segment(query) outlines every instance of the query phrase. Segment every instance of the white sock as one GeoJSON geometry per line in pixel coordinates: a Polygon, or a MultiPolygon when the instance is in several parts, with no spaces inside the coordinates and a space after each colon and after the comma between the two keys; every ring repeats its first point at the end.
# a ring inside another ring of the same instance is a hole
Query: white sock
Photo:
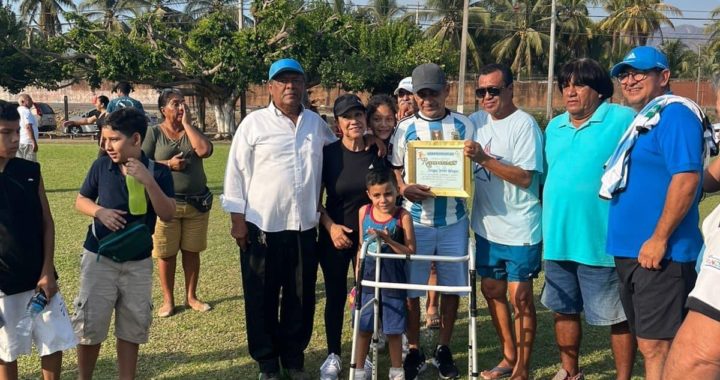
{"type": "Polygon", "coordinates": [[[365,370],[361,368],[362,369],[356,369],[355,371],[354,380],[365,380],[365,370]]]}
{"type": "Polygon", "coordinates": [[[394,367],[389,369],[389,380],[405,380],[404,369],[402,368],[394,368],[394,367]]]}

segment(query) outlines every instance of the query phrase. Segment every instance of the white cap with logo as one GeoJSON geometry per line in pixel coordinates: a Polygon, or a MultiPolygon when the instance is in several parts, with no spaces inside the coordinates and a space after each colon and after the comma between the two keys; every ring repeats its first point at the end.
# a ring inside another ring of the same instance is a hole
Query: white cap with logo
{"type": "Polygon", "coordinates": [[[413,93],[412,78],[413,77],[405,77],[399,82],[398,87],[394,90],[393,94],[396,96],[398,95],[400,90],[404,90],[413,93]]]}

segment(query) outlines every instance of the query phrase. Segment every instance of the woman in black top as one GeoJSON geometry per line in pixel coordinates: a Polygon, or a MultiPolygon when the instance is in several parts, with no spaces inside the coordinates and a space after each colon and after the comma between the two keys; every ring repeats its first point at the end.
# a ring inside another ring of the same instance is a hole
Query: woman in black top
{"type": "Polygon", "coordinates": [[[345,301],[347,293],[347,279],[349,264],[353,263],[358,250],[358,209],[369,202],[366,192],[365,178],[370,169],[384,164],[384,159],[378,156],[377,146],[373,145],[366,150],[367,142],[366,134],[367,128],[366,109],[358,97],[352,94],[346,94],[336,99],[333,110],[338,128],[342,135],[340,140],[324,147],[322,180],[326,195],[325,206],[320,219],[321,225],[319,238],[320,252],[320,264],[325,278],[326,304],[324,316],[327,339],[328,357],[320,370],[322,379],[335,379],[340,371],[341,340],[345,301]]]}

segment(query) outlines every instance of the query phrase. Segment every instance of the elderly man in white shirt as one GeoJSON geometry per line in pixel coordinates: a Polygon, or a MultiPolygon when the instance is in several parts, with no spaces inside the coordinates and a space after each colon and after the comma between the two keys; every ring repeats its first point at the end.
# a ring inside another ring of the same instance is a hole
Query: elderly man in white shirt
{"type": "Polygon", "coordinates": [[[29,94],[20,94],[18,98],[18,112],[20,115],[20,127],[21,125],[19,146],[16,157],[36,162],[37,158],[39,132],[37,119],[32,113],[30,107],[33,107],[33,101],[29,94]]]}
{"type": "Polygon", "coordinates": [[[251,113],[241,123],[232,143],[226,171],[222,206],[231,216],[232,227],[231,234],[240,248],[242,277],[245,300],[246,324],[249,353],[260,366],[260,379],[280,379],[281,366],[291,379],[307,379],[304,369],[304,351],[312,335],[317,267],[316,242],[316,229],[319,219],[317,208],[321,185],[323,147],[337,139],[320,116],[301,105],[305,87],[304,71],[296,60],[285,58],[272,63],[269,72],[269,90],[273,101],[265,108],[251,113]]]}

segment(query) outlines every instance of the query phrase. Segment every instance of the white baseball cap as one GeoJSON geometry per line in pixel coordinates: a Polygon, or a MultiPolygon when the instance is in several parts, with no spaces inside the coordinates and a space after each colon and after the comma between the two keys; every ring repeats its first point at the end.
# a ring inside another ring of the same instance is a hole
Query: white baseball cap
{"type": "Polygon", "coordinates": [[[396,97],[401,89],[407,91],[411,93],[413,93],[412,77],[406,77],[400,81],[397,88],[396,88],[393,93],[396,97]]]}

